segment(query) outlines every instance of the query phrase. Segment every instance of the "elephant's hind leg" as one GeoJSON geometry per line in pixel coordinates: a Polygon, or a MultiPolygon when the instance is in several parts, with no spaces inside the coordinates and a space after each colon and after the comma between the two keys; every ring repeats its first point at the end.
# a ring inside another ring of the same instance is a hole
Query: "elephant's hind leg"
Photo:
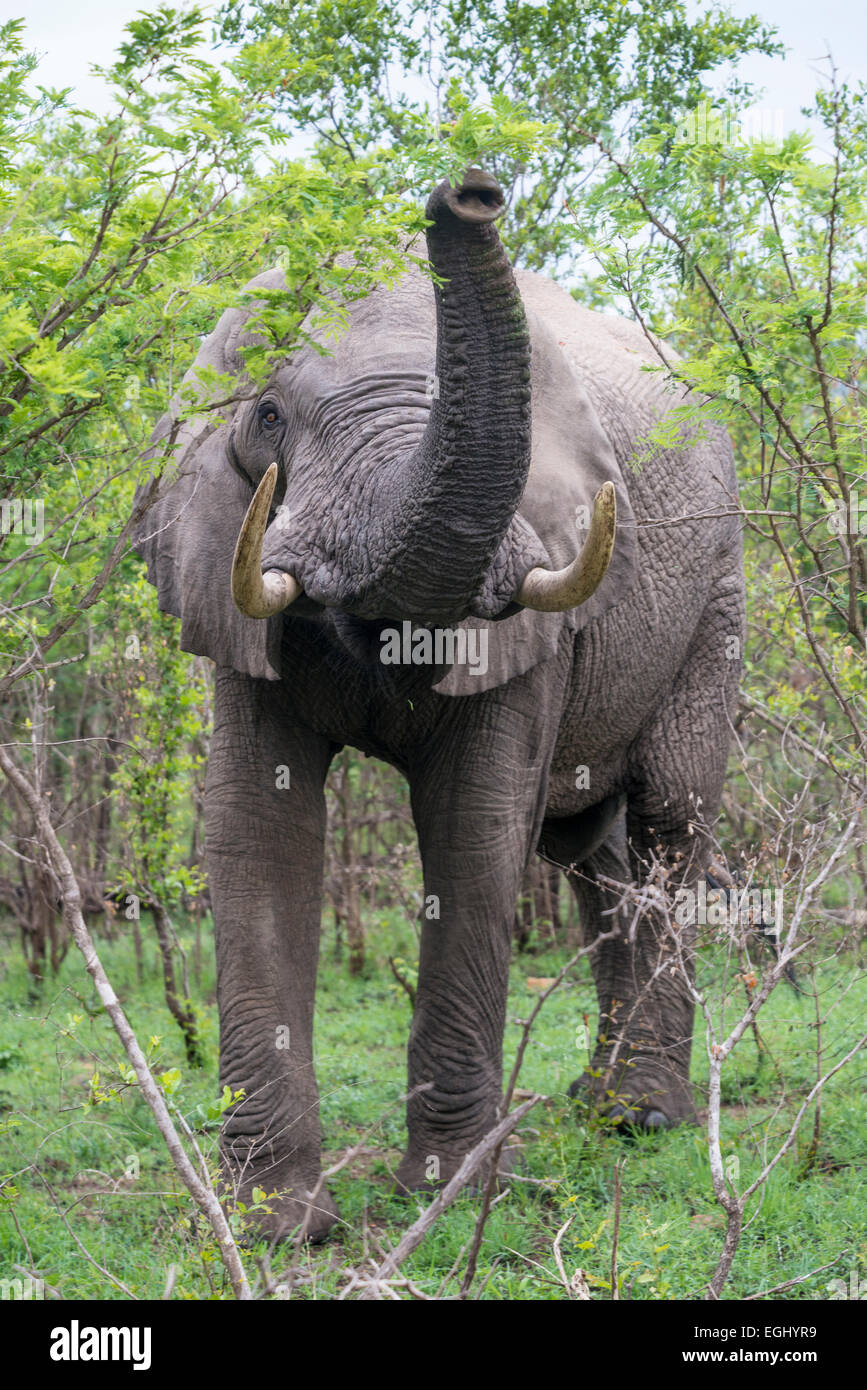
{"type": "Polygon", "coordinates": [[[283,713],[281,687],[222,669],[217,672],[214,728],[206,785],[207,857],[214,913],[220,1022],[220,1083],[245,1096],[228,1114],[220,1140],[225,1186],[250,1209],[256,1187],[265,1192],[270,1213],[259,1210],[253,1216],[258,1232],[272,1239],[286,1238],[306,1220],[309,1239],[322,1239],[336,1219],[336,1208],[324,1188],[311,1210],[309,1199],[320,1175],[319,1100],[312,1059],[313,1008],[319,944],[325,811],[323,785],[331,754],[327,741],[293,726],[283,713]]]}
{"type": "Polygon", "coordinates": [[[688,657],[667,697],[630,751],[626,813],[603,846],[591,854],[572,879],[588,940],[618,923],[618,935],[601,943],[592,956],[600,1013],[599,1033],[590,1078],[581,1078],[579,1089],[591,1088],[609,1112],[622,1121],[654,1130],[695,1116],[689,1073],[694,1007],[690,984],[695,968],[695,927],[679,928],[680,963],[665,915],[649,906],[637,914],[634,899],[624,916],[609,913],[624,895],[609,883],[642,884],[656,862],[665,869],[669,894],[679,887],[693,887],[703,873],[710,853],[707,832],[718,812],[730,738],[730,716],[735,702],[740,662],[726,657],[735,636],[743,640],[742,614],[737,599],[739,580],[732,585],[721,584],[695,635],[688,657]]]}
{"type": "Polygon", "coordinates": [[[599,1004],[597,1039],[588,1072],[571,1084],[570,1095],[590,1101],[616,1123],[647,1129],[665,1128],[695,1115],[689,1083],[689,1065],[692,1028],[692,1003],[683,981],[670,973],[664,933],[650,915],[639,922],[634,933],[630,931],[636,910],[633,903],[618,911],[625,892],[612,885],[636,883],[635,864],[627,849],[625,823],[623,817],[605,842],[584,861],[566,873],[577,899],[585,943],[604,936],[590,956],[599,1004]]]}

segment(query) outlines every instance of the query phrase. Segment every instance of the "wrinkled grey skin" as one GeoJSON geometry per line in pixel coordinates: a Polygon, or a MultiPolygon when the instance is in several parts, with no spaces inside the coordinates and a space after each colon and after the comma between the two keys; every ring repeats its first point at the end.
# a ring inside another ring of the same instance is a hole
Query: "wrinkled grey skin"
{"type": "MultiPolygon", "coordinates": [[[[636,325],[587,311],[547,278],[510,271],[492,222],[501,198],[492,180],[470,173],[456,194],[442,184],[428,203],[430,260],[446,283],[437,293],[418,270],[353,307],[348,330],[327,358],[306,348],[277,370],[268,386],[215,430],[204,415],[179,433],[179,477],[149,511],[137,540],[164,609],[181,617],[183,646],[216,661],[215,723],[207,781],[207,856],[216,926],[222,1082],[247,1093],[223,1128],[224,1166],[243,1199],[255,1185],[285,1193],[262,1226],[278,1238],[299,1223],[321,1167],[318,1095],[312,1064],[313,1010],[320,924],[326,775],[334,751],[347,744],[392,763],[408,776],[428,895],[439,897],[440,920],[423,921],[418,994],[409,1043],[409,1086],[430,1085],[408,1101],[408,1145],[397,1176],[407,1190],[424,1186],[434,1157],[445,1180],[495,1120],[502,1084],[501,1060],[511,928],[522,870],[535,847],[572,872],[586,938],[619,929],[593,956],[601,1015],[594,1088],[617,1093],[615,1111],[650,1129],[693,1116],[688,1072],[693,1010],[683,983],[668,970],[648,985],[660,953],[660,926],[648,915],[628,940],[631,917],[604,915],[618,897],[598,880],[639,881],[648,852],[660,850],[683,883],[698,879],[707,853],[694,819],[713,820],[719,805],[739,663],[727,658],[726,639],[743,636],[743,577],[739,528],[729,512],[737,493],[730,445],[724,431],[627,467],[646,432],[679,398],[642,365],[658,361],[636,325]],[[589,602],[566,614],[529,612],[513,601],[529,568],[567,565],[582,543],[575,516],[607,478],[617,487],[618,531],[610,570],[589,602]],[[273,459],[281,474],[261,566],[293,573],[305,592],[284,614],[262,621],[243,616],[231,605],[229,578],[233,547],[254,488],[273,459]],[[384,665],[378,660],[381,629],[404,619],[443,626],[474,622],[489,629],[489,670],[384,665]],[[280,767],[290,768],[290,788],[276,786],[280,767]],[[709,518],[648,525],[687,514],[709,518]]],[[[226,312],[198,360],[237,372],[247,310],[226,312]]],[[[321,1239],[336,1218],[332,1199],[322,1192],[308,1232],[321,1239]]],[[[281,285],[275,271],[252,285],[281,285]]]]}

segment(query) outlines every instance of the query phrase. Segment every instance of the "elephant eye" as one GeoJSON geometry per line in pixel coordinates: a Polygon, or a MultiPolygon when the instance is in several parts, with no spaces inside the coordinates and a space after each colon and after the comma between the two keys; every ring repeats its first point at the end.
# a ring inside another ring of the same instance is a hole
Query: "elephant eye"
{"type": "Polygon", "coordinates": [[[269,427],[273,427],[281,423],[281,418],[279,412],[273,403],[269,402],[263,402],[258,409],[258,417],[261,423],[269,427]]]}

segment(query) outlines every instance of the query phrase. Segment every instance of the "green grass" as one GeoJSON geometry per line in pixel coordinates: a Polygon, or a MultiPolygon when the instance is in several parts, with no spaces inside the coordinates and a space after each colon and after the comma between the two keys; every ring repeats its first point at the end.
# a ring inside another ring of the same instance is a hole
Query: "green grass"
{"type": "MultiPolygon", "coordinates": [[[[124,1297],[76,1245],[141,1298],[161,1296],[170,1264],[178,1267],[174,1298],[226,1297],[223,1269],[189,1198],[176,1179],[145,1103],[116,1074],[121,1049],[74,952],[34,999],[16,945],[9,941],[0,978],[0,1172],[7,1177],[0,1201],[0,1278],[15,1278],[14,1263],[33,1266],[68,1299],[124,1297]],[[103,1099],[94,1102],[90,1081],[96,1069],[103,1099]]],[[[519,1132],[522,1175],[491,1213],[480,1257],[477,1285],[487,1299],[563,1298],[551,1249],[555,1234],[572,1217],[561,1248],[567,1273],[583,1268],[595,1298],[609,1298],[615,1161],[624,1158],[618,1269],[624,1298],[677,1300],[699,1297],[721,1249],[724,1221],[713,1196],[703,1130],[691,1128],[631,1140],[580,1120],[564,1092],[586,1062],[581,1013],[594,1025],[595,998],[586,967],[545,1005],[534,1029],[519,1084],[550,1097],[530,1113],[519,1132]]],[[[367,1152],[331,1184],[344,1223],[332,1241],[305,1254],[299,1298],[333,1298],[345,1284],[344,1269],[364,1263],[364,1226],[371,1242],[395,1243],[418,1207],[391,1194],[389,1173],[398,1161],[404,1137],[405,1052],[411,1005],[387,971],[387,954],[415,954],[394,921],[376,927],[365,976],[354,980],[325,953],[317,999],[317,1056],[327,1163],[371,1130],[367,1152]]],[[[779,1297],[826,1299],[829,1280],[867,1273],[865,1161],[867,1157],[867,1100],[858,1059],[824,1090],[818,1162],[803,1172],[813,1115],[756,1200],[724,1296],[735,1299],[775,1286],[841,1257],[840,1263],[779,1297]]],[[[743,1187],[761,1167],[763,1145],[773,1152],[816,1074],[812,1000],[783,985],[760,1016],[761,1034],[774,1060],[759,1065],[753,1036],[746,1036],[725,1072],[724,1149],[743,1187]]],[[[104,962],[142,1042],[160,1036],[158,1072],[179,1068],[183,1080],[172,1098],[194,1126],[217,1095],[217,1024],[210,964],[195,989],[208,1063],[198,1072],[185,1065],[179,1033],[166,1010],[146,921],[146,980],[138,987],[130,942],[100,943],[104,962]]],[[[464,1194],[406,1263],[402,1271],[427,1293],[436,1292],[472,1236],[479,1198],[464,1194]]],[[[822,1033],[826,1059],[833,1060],[855,1041],[867,1002],[863,978],[841,997],[855,972],[853,961],[829,961],[818,975],[824,1006],[841,996],[822,1033]]],[[[553,976],[568,956],[566,950],[514,957],[505,1058],[510,1066],[524,1019],[536,998],[525,979],[553,976]]],[[[697,1028],[693,1077],[700,1085],[706,1075],[703,1029],[697,1028]]],[[[212,1156],[217,1133],[212,1126],[198,1136],[212,1156]]],[[[252,1276],[263,1247],[252,1247],[247,1258],[252,1276]]],[[[454,1296],[460,1281],[453,1278],[443,1293],[454,1296]]]]}

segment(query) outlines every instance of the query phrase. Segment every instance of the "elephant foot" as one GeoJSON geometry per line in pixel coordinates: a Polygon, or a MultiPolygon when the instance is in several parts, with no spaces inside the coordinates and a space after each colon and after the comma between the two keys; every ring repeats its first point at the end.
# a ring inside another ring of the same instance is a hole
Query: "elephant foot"
{"type": "Polygon", "coordinates": [[[247,1169],[241,1182],[226,1172],[223,1180],[224,1204],[231,1211],[237,1212],[239,1202],[247,1209],[242,1215],[244,1225],[243,1242],[248,1245],[263,1239],[276,1244],[294,1239],[303,1227],[305,1241],[315,1245],[323,1242],[340,1219],[336,1204],[324,1185],[311,1201],[317,1180],[290,1179],[271,1168],[258,1177],[247,1169]]]}
{"type": "Polygon", "coordinates": [[[637,1065],[620,1068],[617,1078],[604,1077],[604,1067],[594,1065],[594,1075],[583,1074],[568,1087],[568,1095],[624,1134],[639,1132],[649,1133],[670,1129],[682,1123],[693,1124],[697,1118],[689,1080],[670,1070],[658,1067],[642,1068],[637,1065]]]}
{"type": "MultiPolygon", "coordinates": [[[[434,1196],[457,1173],[466,1156],[479,1140],[467,1143],[465,1150],[459,1154],[438,1152],[435,1142],[430,1143],[428,1152],[423,1155],[411,1150],[405,1154],[395,1174],[395,1190],[405,1195],[422,1193],[434,1196]]],[[[516,1148],[504,1148],[500,1155],[498,1166],[498,1177],[507,1178],[518,1166],[517,1152],[516,1148]]],[[[473,1193],[484,1187],[490,1175],[491,1167],[489,1159],[473,1176],[466,1186],[466,1190],[473,1193]]]]}
{"type": "Polygon", "coordinates": [[[325,1241],[340,1218],[337,1207],[328,1191],[323,1188],[318,1194],[314,1203],[287,1195],[270,1198],[264,1203],[269,1210],[253,1210],[248,1219],[252,1221],[252,1235],[254,1240],[264,1240],[277,1244],[294,1239],[306,1221],[304,1240],[311,1244],[319,1244],[325,1241]]]}

